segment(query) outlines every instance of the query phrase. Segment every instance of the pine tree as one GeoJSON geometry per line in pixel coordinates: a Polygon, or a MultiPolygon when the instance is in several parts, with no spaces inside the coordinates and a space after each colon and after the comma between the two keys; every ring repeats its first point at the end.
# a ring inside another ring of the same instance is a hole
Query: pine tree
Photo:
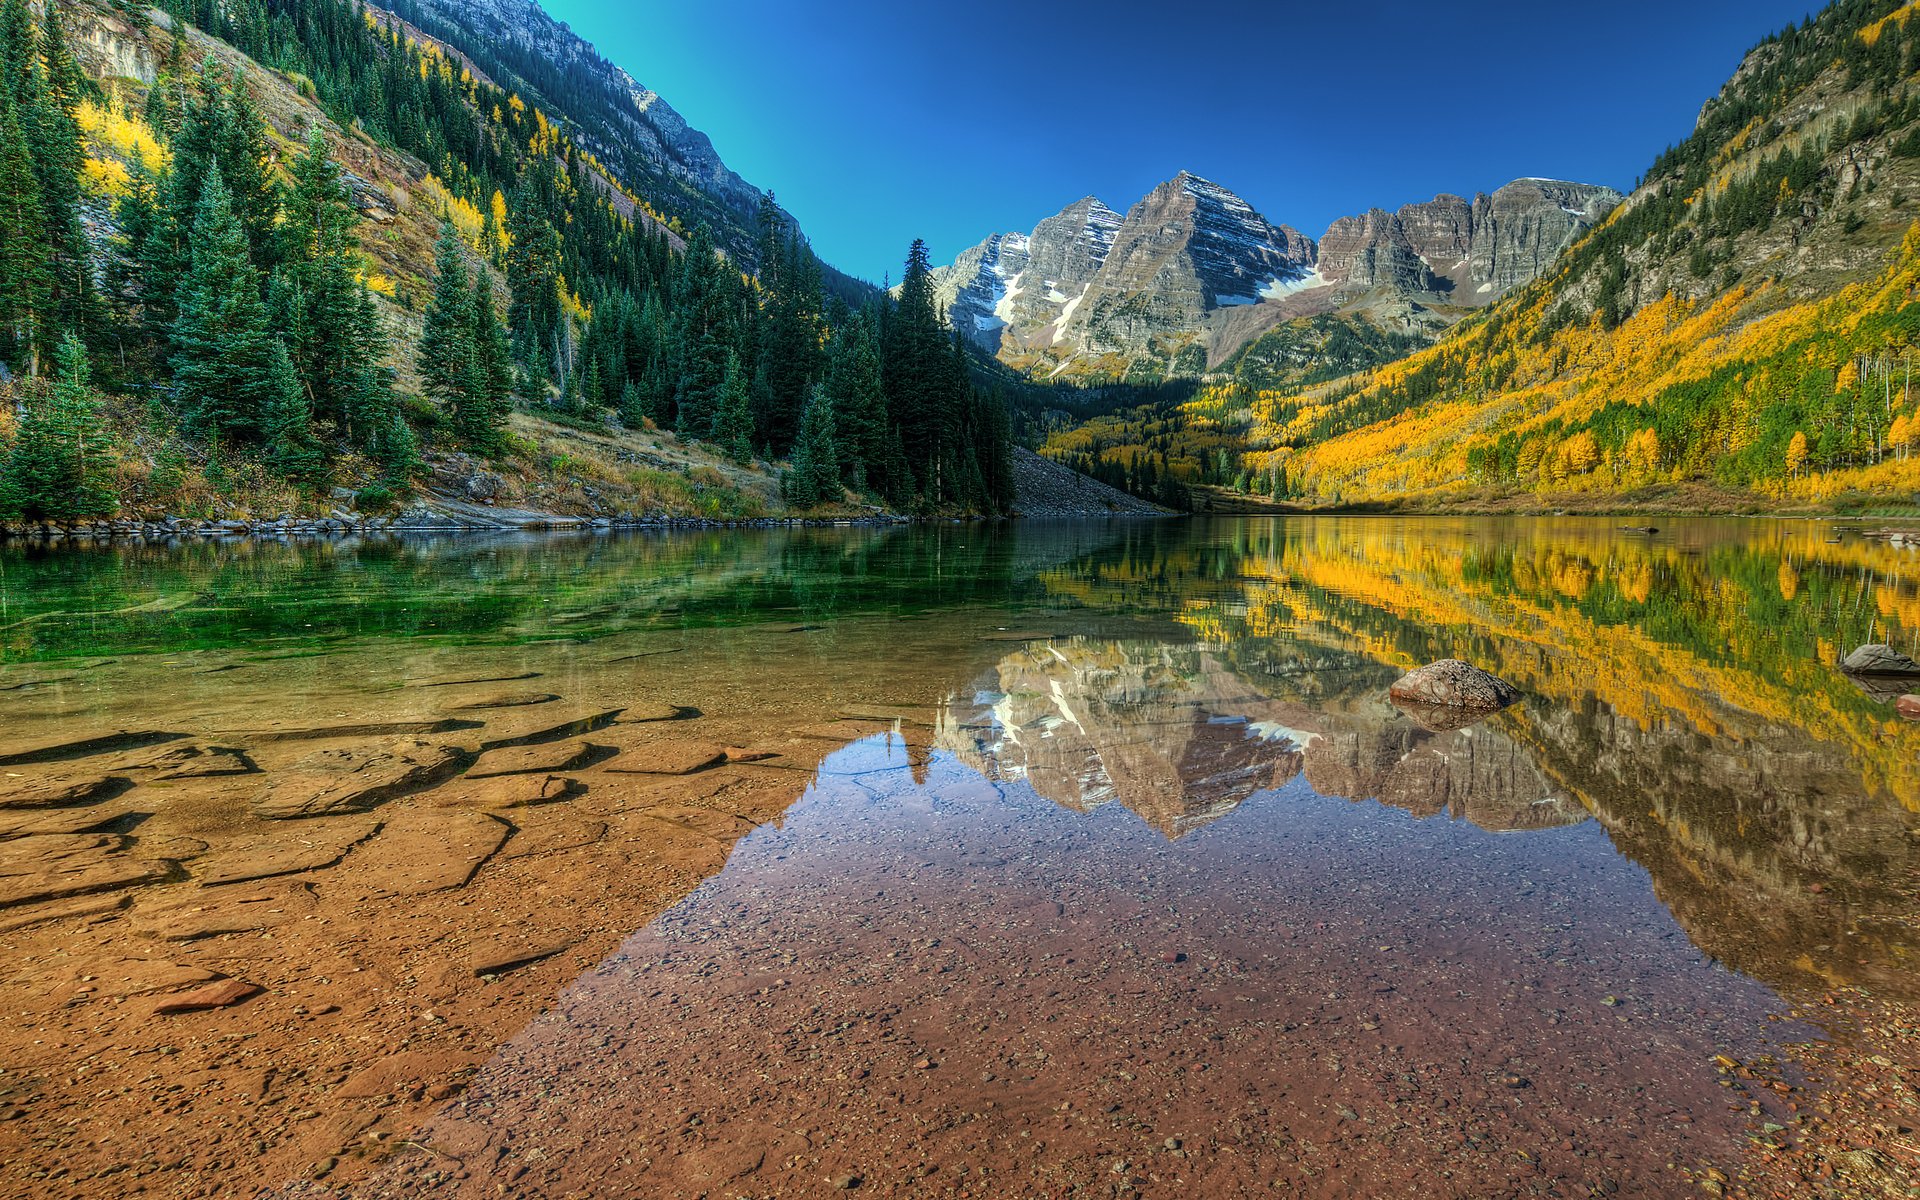
{"type": "Polygon", "coordinates": [[[91,383],[91,369],[83,342],[69,333],[57,347],[57,377],[46,395],[28,401],[0,486],[0,511],[32,518],[62,519],[108,515],[118,506],[113,485],[113,457],[110,439],[102,429],[98,399],[91,383]]]}
{"type": "Polygon", "coordinates": [[[880,359],[871,326],[865,314],[856,314],[843,324],[832,341],[827,370],[827,387],[836,415],[843,479],[858,493],[871,489],[888,492],[890,425],[888,420],[880,359]]]}
{"type": "Polygon", "coordinates": [[[841,496],[832,401],[823,388],[815,387],[803,413],[799,432],[790,466],[783,479],[783,490],[789,502],[798,508],[808,508],[838,500],[841,496]]]}
{"type": "Polygon", "coordinates": [[[193,226],[191,265],[178,290],[178,316],[172,329],[174,384],[191,427],[203,437],[254,441],[261,433],[265,413],[284,414],[289,403],[282,393],[289,375],[279,367],[286,351],[271,328],[269,312],[261,296],[259,275],[249,255],[246,234],[234,212],[218,167],[210,172],[193,226]]]}
{"type": "Polygon", "coordinates": [[[753,457],[752,441],[754,426],[749,389],[742,365],[737,354],[729,353],[722,401],[716,421],[714,439],[736,463],[747,464],[753,457]]]}
{"type": "Polygon", "coordinates": [[[50,331],[52,245],[48,241],[38,182],[14,101],[0,96],[0,358],[25,364],[29,374],[38,374],[40,349],[50,331]]]}
{"type": "Polygon", "coordinates": [[[511,406],[513,375],[510,342],[497,314],[492,281],[484,269],[478,272],[471,307],[473,323],[471,339],[475,352],[475,369],[465,421],[456,423],[469,447],[483,453],[495,454],[504,449],[506,425],[511,406]]]}
{"type": "Polygon", "coordinates": [[[436,249],[436,284],[426,309],[417,358],[418,369],[428,396],[441,402],[451,414],[457,414],[468,398],[479,370],[474,334],[477,322],[473,311],[474,295],[465,260],[465,252],[450,221],[443,223],[436,249]]]}

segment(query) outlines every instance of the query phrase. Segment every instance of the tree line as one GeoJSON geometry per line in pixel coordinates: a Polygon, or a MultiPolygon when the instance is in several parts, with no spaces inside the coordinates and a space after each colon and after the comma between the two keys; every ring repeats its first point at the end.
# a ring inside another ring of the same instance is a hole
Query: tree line
{"type": "Polygon", "coordinates": [[[75,397],[163,421],[212,459],[242,458],[306,486],[326,482],[349,452],[376,464],[382,489],[402,490],[419,475],[422,450],[459,448],[496,457],[514,451],[508,417],[517,408],[560,420],[657,425],[745,460],[787,461],[786,494],[797,507],[841,502],[849,493],[899,508],[1004,511],[1011,505],[1011,422],[1003,395],[975,386],[965,353],[935,301],[924,245],[914,244],[897,299],[872,291],[857,308],[827,294],[823,265],[769,197],[761,206],[755,273],[720,249],[704,223],[684,238],[569,137],[561,122],[350,3],[267,0],[175,4],[172,52],[141,113],[163,150],[156,163],[136,156],[109,220],[80,194],[85,154],[74,113],[97,90],[75,63],[53,1],[36,22],[24,0],[0,3],[0,366],[21,377],[13,457],[62,445],[93,482],[64,491],[44,481],[71,475],[7,468],[0,513],[70,517],[111,508],[110,456],[70,438],[75,397]],[[360,181],[344,171],[317,128],[284,166],[242,71],[187,62],[186,22],[206,27],[293,79],[335,120],[428,162],[445,217],[425,293],[389,286],[391,304],[421,312],[418,344],[394,344],[395,311],[374,293],[360,246],[360,181]],[[409,364],[425,398],[401,394],[409,364]]]}

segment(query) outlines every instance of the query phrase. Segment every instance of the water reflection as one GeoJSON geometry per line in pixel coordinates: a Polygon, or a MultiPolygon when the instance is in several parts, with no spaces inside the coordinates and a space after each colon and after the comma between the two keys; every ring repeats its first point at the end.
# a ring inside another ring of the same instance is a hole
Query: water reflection
{"type": "MultiPolygon", "coordinates": [[[[493,1153],[470,1189],[581,1191],[581,1166],[658,1190],[799,1194],[860,1171],[907,1195],[924,1167],[954,1194],[1023,1194],[1079,1186],[1285,1186],[1300,1194],[1392,1194],[1452,1171],[1465,1195],[1603,1186],[1668,1195],[1665,1162],[1713,1162],[1737,1151],[1750,1113],[1727,1113],[1712,1056],[1766,1054],[1783,1000],[1843,982],[1910,999],[1920,987],[1920,731],[1832,668],[1861,641],[1914,652],[1920,612],[1914,552],[1801,524],[1680,521],[1652,540],[1591,521],[1313,521],[993,527],[96,551],[53,557],[0,548],[0,752],[72,729],[167,731],[249,752],[267,775],[292,767],[304,744],[245,741],[269,726],[414,727],[505,690],[537,692],[568,711],[697,712],[671,738],[741,755],[666,785],[585,753],[572,799],[508,813],[472,883],[389,913],[342,907],[406,854],[381,840],[486,791],[458,778],[353,818],[327,859],[236,901],[281,915],[283,934],[158,943],[88,894],[89,924],[50,922],[8,986],[73,1023],[44,969],[71,983],[99,961],[167,961],[292,980],[311,972],[275,953],[341,958],[329,979],[431,980],[439,1010],[493,1014],[448,1060],[467,1063],[506,1043],[479,1088],[421,1136],[434,1146],[493,1153]],[[551,990],[501,1003],[445,958],[567,905],[573,936],[598,949],[711,876],[688,900],[570,992],[557,1017],[508,1038],[551,990]],[[1390,706],[1385,689],[1402,670],[1446,656],[1475,661],[1523,689],[1522,704],[1473,724],[1390,706]],[[1591,1142],[1591,1121],[1628,1113],[1633,1130],[1612,1148],[1591,1142]],[[656,1174],[633,1175],[574,1136],[592,1134],[656,1174]],[[342,930],[379,923],[389,932],[345,952],[342,930]]],[[[281,860],[285,835],[245,816],[254,778],[150,785],[142,776],[100,855],[140,857],[136,917],[241,853],[281,860]]],[[[366,1045],[315,1041],[301,1022],[261,1045],[350,1142],[384,1093],[332,1095],[420,1034],[404,1015],[366,1045]]],[[[278,1146],[302,1129],[265,1108],[236,1127],[205,1125],[211,1157],[231,1165],[236,1136],[278,1146]]],[[[146,1054],[177,1034],[126,1019],[60,1033],[146,1054]]],[[[548,722],[537,706],[453,713],[501,740],[548,722]]],[[[113,1179],[106,1127],[34,1140],[38,1154],[97,1154],[113,1179]]],[[[8,875],[41,879],[28,836],[3,844],[8,875]]],[[[446,1162],[414,1158],[368,1190],[417,1184],[446,1162]]],[[[33,1088],[68,1075],[26,1048],[33,1088]]],[[[375,1021],[390,1005],[353,992],[352,1021],[375,1021]]],[[[73,1106],[100,1090],[74,1074],[73,1106]]]]}

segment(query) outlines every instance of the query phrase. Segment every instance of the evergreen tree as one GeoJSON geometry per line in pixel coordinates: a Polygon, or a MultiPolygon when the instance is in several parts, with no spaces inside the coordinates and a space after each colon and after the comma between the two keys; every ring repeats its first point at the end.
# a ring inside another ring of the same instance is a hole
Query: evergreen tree
{"type": "Polygon", "coordinates": [[[52,295],[51,261],[53,256],[42,208],[39,187],[15,101],[0,96],[0,359],[24,364],[29,374],[38,374],[39,351],[50,332],[52,295]]]}
{"type": "Polygon", "coordinates": [[[361,261],[354,233],[359,218],[323,139],[316,131],[294,163],[278,226],[273,308],[278,326],[285,336],[289,357],[313,416],[338,428],[363,448],[386,423],[391,402],[379,363],[385,345],[360,274],[361,261]]]}
{"type": "Polygon", "coordinates": [[[471,309],[474,322],[472,340],[475,352],[475,369],[465,421],[456,424],[467,444],[482,453],[493,454],[504,449],[507,418],[511,408],[513,373],[509,340],[496,311],[492,280],[484,269],[478,272],[471,309]]]}
{"type": "Polygon", "coordinates": [[[729,353],[722,399],[716,422],[714,439],[736,463],[746,464],[753,458],[752,436],[754,427],[749,388],[738,354],[729,353]]]}
{"type": "Polygon", "coordinates": [[[464,250],[451,222],[444,222],[437,242],[435,287],[425,312],[417,359],[418,370],[428,396],[441,402],[456,421],[480,371],[474,334],[477,323],[471,281],[467,272],[464,250]]]}
{"type": "Polygon", "coordinates": [[[816,386],[803,413],[799,432],[790,466],[783,479],[783,492],[790,503],[797,507],[808,508],[838,500],[841,496],[832,400],[822,388],[816,386]]]}
{"type": "Polygon", "coordinates": [[[57,377],[48,392],[27,402],[0,486],[0,511],[31,518],[65,519],[108,515],[117,507],[112,477],[113,461],[111,441],[102,427],[98,398],[92,387],[90,366],[83,342],[69,333],[57,348],[57,377]]]}
{"type": "Polygon", "coordinates": [[[249,256],[246,234],[234,211],[217,165],[207,179],[193,227],[191,265],[178,290],[178,315],[172,331],[174,384],[190,426],[203,437],[254,441],[261,434],[263,417],[270,412],[282,419],[291,402],[282,392],[295,377],[281,366],[287,352],[271,328],[269,313],[261,295],[259,274],[249,256]]]}
{"type": "Polygon", "coordinates": [[[827,369],[827,388],[833,402],[839,439],[841,465],[844,481],[857,492],[894,490],[889,481],[891,426],[888,420],[879,352],[866,314],[855,314],[843,324],[832,341],[827,369]]]}

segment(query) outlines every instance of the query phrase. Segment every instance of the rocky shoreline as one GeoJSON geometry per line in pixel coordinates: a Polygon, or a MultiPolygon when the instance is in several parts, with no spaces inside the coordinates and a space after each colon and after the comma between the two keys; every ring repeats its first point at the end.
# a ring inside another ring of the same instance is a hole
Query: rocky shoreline
{"type": "Polygon", "coordinates": [[[670,516],[585,518],[550,514],[516,514],[513,519],[491,520],[421,508],[390,516],[364,516],[338,510],[324,518],[285,516],[267,520],[163,518],[155,520],[35,521],[0,522],[0,541],[61,542],[240,540],[324,539],[357,536],[445,535],[514,532],[609,532],[657,529],[759,529],[797,527],[883,527],[913,523],[913,518],[894,516],[717,519],[670,516]]]}

